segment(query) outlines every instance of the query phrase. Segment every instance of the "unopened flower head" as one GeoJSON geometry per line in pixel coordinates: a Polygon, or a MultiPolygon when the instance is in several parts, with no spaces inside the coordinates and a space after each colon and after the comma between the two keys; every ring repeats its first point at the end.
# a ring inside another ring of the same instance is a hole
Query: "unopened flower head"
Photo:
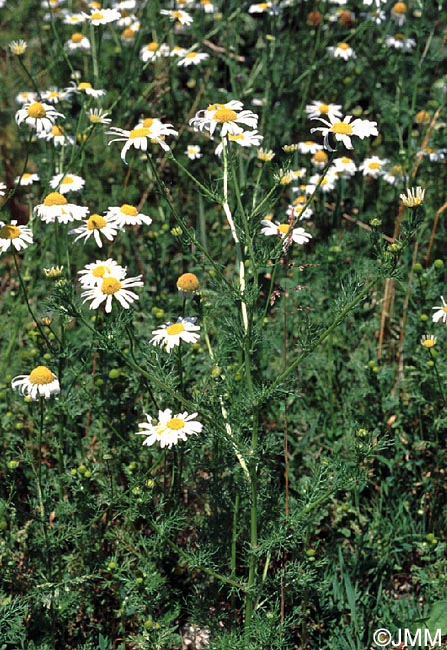
{"type": "Polygon", "coordinates": [[[195,325],[195,318],[184,318],[180,317],[175,323],[169,322],[163,325],[152,332],[153,336],[150,342],[154,345],[160,345],[169,353],[173,347],[180,345],[181,341],[192,344],[197,342],[200,337],[198,333],[200,330],[200,326],[195,325]]]}
{"type": "Polygon", "coordinates": [[[191,295],[196,293],[199,287],[199,281],[196,275],[192,273],[188,272],[181,275],[177,280],[177,288],[180,294],[186,296],[191,295]]]}
{"type": "Polygon", "coordinates": [[[407,207],[412,208],[420,206],[423,203],[425,194],[425,189],[419,186],[415,188],[414,187],[407,189],[406,193],[400,194],[400,198],[404,206],[407,207]]]}
{"type": "Polygon", "coordinates": [[[33,400],[41,398],[47,399],[60,392],[60,387],[59,382],[55,374],[45,366],[38,366],[33,369],[29,375],[19,375],[12,380],[11,385],[13,390],[18,390],[21,395],[28,396],[33,400]]]}
{"type": "Polygon", "coordinates": [[[11,222],[7,224],[0,222],[0,252],[3,253],[12,247],[17,251],[27,248],[29,244],[33,244],[33,237],[31,229],[29,227],[22,225],[17,225],[17,220],[11,220],[11,222]]]}
{"type": "Polygon", "coordinates": [[[146,436],[143,445],[150,446],[158,442],[161,448],[168,447],[169,449],[181,440],[186,441],[189,435],[201,433],[203,425],[195,419],[198,413],[189,414],[185,412],[173,415],[171,408],[163,411],[159,410],[158,417],[158,422],[154,422],[151,416],[146,413],[147,422],[137,424],[141,430],[136,433],[146,436]]]}

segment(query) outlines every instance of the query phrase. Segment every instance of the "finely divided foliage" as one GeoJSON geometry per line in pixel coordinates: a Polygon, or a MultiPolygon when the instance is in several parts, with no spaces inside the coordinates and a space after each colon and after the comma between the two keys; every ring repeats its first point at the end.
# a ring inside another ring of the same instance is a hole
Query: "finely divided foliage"
{"type": "Polygon", "coordinates": [[[440,2],[358,0],[242,2],[235,0],[150,0],[0,2],[0,18],[5,44],[1,68],[0,245],[2,330],[0,364],[2,451],[0,463],[0,644],[7,648],[213,649],[336,650],[374,648],[384,635],[397,645],[398,629],[415,629],[421,620],[434,637],[445,616],[445,440],[447,401],[443,357],[447,320],[445,293],[446,80],[444,73],[446,20],[440,2]]]}

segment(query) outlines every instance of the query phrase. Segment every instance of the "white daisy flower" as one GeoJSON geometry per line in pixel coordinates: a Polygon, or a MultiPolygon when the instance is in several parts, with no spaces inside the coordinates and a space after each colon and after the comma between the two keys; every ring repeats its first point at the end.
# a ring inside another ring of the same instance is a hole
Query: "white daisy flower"
{"type": "Polygon", "coordinates": [[[193,344],[199,340],[200,336],[197,332],[200,332],[200,326],[195,325],[195,318],[185,318],[179,317],[176,323],[168,322],[152,332],[153,336],[150,342],[154,345],[159,345],[165,347],[165,350],[169,353],[174,346],[179,346],[182,341],[193,344]]]}
{"type": "Polygon", "coordinates": [[[309,153],[313,155],[314,154],[319,151],[323,149],[323,146],[313,141],[307,140],[309,141],[299,142],[297,146],[300,153],[305,154],[309,153]]]}
{"type": "Polygon", "coordinates": [[[21,176],[17,176],[14,180],[15,184],[19,184],[21,186],[27,186],[31,185],[35,182],[39,182],[40,178],[37,173],[32,173],[24,172],[21,176]]]}
{"type": "Polygon", "coordinates": [[[28,245],[33,243],[33,237],[31,229],[29,227],[22,225],[17,225],[17,220],[12,220],[8,225],[0,221],[0,252],[4,253],[12,246],[15,250],[19,251],[28,247],[28,245]]]}
{"type": "Polygon", "coordinates": [[[101,234],[108,240],[113,242],[118,230],[118,226],[116,222],[109,217],[103,217],[96,213],[89,216],[85,223],[74,229],[69,231],[70,235],[74,234],[78,236],[73,240],[73,244],[80,239],[84,239],[84,244],[93,234],[93,236],[98,247],[102,247],[101,234]]]}
{"type": "Polygon", "coordinates": [[[73,52],[78,51],[89,52],[91,49],[91,44],[89,39],[80,32],[74,32],[69,40],[65,42],[64,47],[66,51],[73,52]]]}
{"type": "Polygon", "coordinates": [[[447,304],[445,301],[443,296],[441,296],[442,306],[438,306],[431,308],[438,311],[433,314],[432,318],[433,322],[441,322],[445,324],[447,324],[447,304]]]}
{"type": "Polygon", "coordinates": [[[407,5],[403,2],[396,2],[391,9],[391,17],[397,25],[399,27],[403,26],[406,20],[407,5]]]}
{"type": "Polygon", "coordinates": [[[177,64],[180,67],[187,67],[191,65],[197,65],[203,61],[209,59],[209,54],[201,52],[192,51],[187,53],[186,53],[184,57],[179,60],[177,64]]]}
{"type": "Polygon", "coordinates": [[[77,84],[72,82],[74,86],[75,92],[87,94],[85,95],[92,97],[96,99],[102,97],[106,95],[106,91],[103,89],[93,89],[91,82],[80,82],[77,84]]]}
{"type": "Polygon", "coordinates": [[[257,159],[263,162],[271,162],[275,156],[275,154],[272,150],[268,150],[261,148],[260,147],[257,153],[257,159]]]}
{"type": "Polygon", "coordinates": [[[82,189],[85,184],[85,180],[81,177],[77,175],[69,173],[63,174],[58,174],[52,177],[49,184],[52,189],[57,190],[61,194],[65,194],[71,191],[78,191],[82,189]]]}
{"type": "Polygon", "coordinates": [[[23,105],[28,103],[32,103],[38,101],[38,97],[37,93],[29,91],[23,91],[17,94],[15,98],[16,102],[23,105]]]}
{"type": "Polygon", "coordinates": [[[206,13],[214,13],[218,10],[217,9],[215,5],[214,6],[211,0],[199,0],[199,2],[196,6],[201,9],[206,13]]]}
{"type": "MultiPolygon", "coordinates": [[[[243,147],[259,146],[263,140],[263,136],[259,134],[257,130],[251,131],[242,131],[239,133],[232,135],[230,132],[226,138],[225,138],[227,142],[234,142],[243,147]]],[[[215,154],[219,156],[221,155],[223,148],[223,143],[221,142],[215,150],[215,154]]]]}
{"type": "Polygon", "coordinates": [[[255,129],[258,122],[258,116],[249,110],[242,110],[243,106],[242,102],[236,100],[232,100],[224,104],[211,104],[206,110],[202,110],[197,113],[195,117],[188,122],[195,130],[200,131],[207,130],[212,136],[217,127],[221,126],[221,136],[223,137],[228,134],[237,135],[243,131],[242,125],[255,129]]]}
{"type": "Polygon", "coordinates": [[[308,206],[304,207],[308,201],[308,197],[304,195],[298,195],[294,200],[292,204],[288,206],[286,213],[289,221],[292,217],[294,222],[297,219],[302,220],[306,219],[310,219],[313,215],[313,210],[308,206]]]}
{"type": "Polygon", "coordinates": [[[400,50],[404,52],[409,52],[413,50],[416,45],[416,41],[411,38],[406,38],[403,34],[399,33],[392,36],[387,36],[385,39],[385,44],[389,47],[400,50]]]}
{"type": "Polygon", "coordinates": [[[63,114],[56,111],[50,104],[42,103],[38,100],[33,102],[24,104],[24,106],[16,112],[15,119],[17,124],[20,125],[24,122],[29,127],[36,130],[38,134],[49,131],[53,126],[57,118],[64,118],[63,114]]]}
{"type": "Polygon", "coordinates": [[[72,25],[76,25],[84,23],[86,20],[86,15],[82,13],[66,13],[63,17],[63,23],[65,24],[72,25]]]}
{"type": "Polygon", "coordinates": [[[402,185],[407,183],[407,177],[401,165],[392,165],[389,169],[384,172],[383,176],[383,180],[392,185],[402,185]]]}
{"type": "Polygon", "coordinates": [[[307,232],[301,227],[292,229],[289,223],[278,224],[278,223],[268,220],[262,220],[261,223],[262,226],[261,233],[267,236],[274,236],[278,237],[284,241],[284,249],[289,243],[293,242],[301,245],[307,243],[312,238],[311,234],[307,232]]]}
{"type": "Polygon", "coordinates": [[[311,194],[316,189],[323,193],[327,193],[333,191],[335,188],[338,177],[329,170],[324,177],[319,174],[312,175],[309,179],[309,185],[313,188],[311,194]]]}
{"type": "Polygon", "coordinates": [[[63,127],[58,125],[54,125],[50,131],[38,134],[38,138],[39,137],[48,141],[52,141],[55,147],[60,146],[66,146],[68,145],[73,146],[75,143],[75,139],[71,136],[66,134],[63,127]]]}
{"type": "Polygon", "coordinates": [[[163,411],[159,410],[158,417],[158,422],[154,423],[152,417],[146,413],[147,422],[137,424],[141,430],[137,434],[146,436],[143,445],[150,446],[158,442],[161,448],[167,447],[170,448],[181,440],[186,441],[189,435],[201,433],[203,425],[195,419],[198,413],[189,414],[186,412],[180,413],[173,416],[171,408],[163,411]]]}
{"type": "Polygon", "coordinates": [[[141,275],[135,277],[119,279],[111,275],[106,275],[94,286],[85,290],[81,294],[84,303],[90,301],[89,309],[98,309],[101,304],[105,302],[105,312],[110,313],[112,309],[112,301],[114,297],[124,309],[128,309],[133,302],[138,299],[138,295],[128,289],[131,287],[144,286],[141,275]]]}
{"type": "Polygon", "coordinates": [[[68,100],[70,96],[74,90],[71,88],[59,89],[55,88],[51,88],[42,92],[42,99],[52,104],[56,104],[62,101],[68,100]]]}
{"type": "Polygon", "coordinates": [[[27,42],[22,39],[20,39],[16,41],[12,41],[8,44],[9,50],[10,48],[11,53],[17,56],[22,56],[25,52],[28,46],[27,42]]]}
{"type": "Polygon", "coordinates": [[[18,390],[21,395],[28,396],[33,400],[41,398],[48,399],[53,395],[60,393],[60,384],[55,374],[45,366],[38,366],[33,369],[29,375],[20,375],[16,377],[11,381],[12,390],[18,390]]]}
{"type": "Polygon", "coordinates": [[[170,50],[169,55],[171,57],[177,57],[181,58],[184,57],[187,53],[187,49],[179,46],[175,46],[170,50]]]}
{"type": "Polygon", "coordinates": [[[66,198],[59,192],[52,192],[46,196],[42,204],[36,205],[33,211],[39,216],[44,223],[51,223],[57,221],[61,223],[68,223],[75,220],[80,220],[85,218],[89,211],[87,207],[78,206],[68,202],[66,198]]]}
{"type": "Polygon", "coordinates": [[[331,169],[335,175],[345,178],[352,177],[356,173],[357,169],[356,165],[352,159],[348,157],[341,157],[333,160],[332,164],[331,169]]]}
{"type": "Polygon", "coordinates": [[[87,116],[90,123],[94,125],[99,124],[108,125],[113,121],[107,116],[111,113],[104,111],[100,108],[94,108],[88,110],[87,116]]]}
{"type": "Polygon", "coordinates": [[[98,260],[94,263],[87,264],[82,270],[78,272],[79,277],[79,281],[83,288],[91,288],[97,286],[106,277],[114,277],[120,280],[124,279],[126,275],[126,268],[121,266],[113,259],[110,258],[104,261],[98,260]]]}
{"type": "Polygon", "coordinates": [[[305,111],[309,118],[310,119],[318,118],[324,115],[338,117],[342,117],[342,105],[333,104],[329,103],[329,104],[319,101],[315,100],[305,107],[305,111]]]}
{"type": "Polygon", "coordinates": [[[425,195],[425,190],[420,186],[408,188],[406,192],[399,195],[402,202],[405,207],[413,208],[422,205],[425,195]]]}
{"type": "Polygon", "coordinates": [[[338,143],[340,140],[347,149],[353,149],[351,139],[352,135],[363,139],[370,136],[378,136],[377,123],[367,120],[362,120],[358,118],[351,122],[352,116],[348,115],[344,117],[342,121],[330,113],[326,119],[320,117],[316,119],[326,125],[325,127],[318,127],[311,129],[311,133],[320,131],[324,136],[324,147],[331,152],[336,150],[329,144],[329,138],[332,133],[338,143]]]}
{"type": "Polygon", "coordinates": [[[181,10],[168,10],[164,9],[160,11],[160,15],[165,15],[169,16],[170,20],[174,22],[178,22],[182,25],[190,26],[193,22],[193,19],[191,15],[185,11],[181,10]]]}
{"type": "Polygon", "coordinates": [[[138,125],[133,129],[129,131],[116,127],[112,127],[107,133],[109,135],[118,136],[109,141],[109,145],[113,142],[125,142],[121,152],[121,158],[125,163],[127,151],[132,147],[146,153],[149,142],[159,144],[164,151],[170,151],[169,147],[164,140],[167,135],[177,136],[178,132],[174,130],[171,124],[163,124],[159,119],[146,118],[141,126],[138,125]]]}
{"type": "Polygon", "coordinates": [[[93,9],[90,14],[83,13],[86,20],[91,24],[95,26],[102,25],[117,21],[121,18],[121,13],[116,9],[106,9],[102,8],[100,9],[93,9]]]}
{"type": "Polygon", "coordinates": [[[278,13],[278,7],[272,4],[272,2],[263,2],[261,3],[253,4],[249,6],[248,13],[250,14],[267,13],[273,15],[278,13]]]}
{"type": "Polygon", "coordinates": [[[166,44],[161,44],[155,41],[152,41],[140,49],[139,58],[144,62],[150,61],[154,61],[162,57],[167,57],[170,53],[169,46],[166,44]]]}
{"type": "Polygon", "coordinates": [[[132,226],[144,224],[149,226],[152,222],[152,218],[139,212],[136,207],[128,204],[122,204],[121,206],[109,207],[105,216],[114,220],[119,228],[123,228],[125,226],[132,226]]]}
{"type": "Polygon", "coordinates": [[[327,48],[328,52],[331,53],[334,58],[340,58],[346,61],[350,59],[356,58],[356,55],[354,51],[349,45],[348,43],[344,42],[340,42],[335,46],[331,46],[327,48]]]}
{"type": "Polygon", "coordinates": [[[377,178],[383,175],[384,171],[384,167],[389,161],[381,158],[377,156],[372,156],[367,158],[360,164],[358,169],[363,173],[363,176],[368,176],[373,178],[377,178]]]}
{"type": "Polygon", "coordinates": [[[188,145],[186,151],[184,152],[188,157],[188,158],[192,160],[199,159],[203,155],[201,152],[200,146],[196,145],[188,145]]]}

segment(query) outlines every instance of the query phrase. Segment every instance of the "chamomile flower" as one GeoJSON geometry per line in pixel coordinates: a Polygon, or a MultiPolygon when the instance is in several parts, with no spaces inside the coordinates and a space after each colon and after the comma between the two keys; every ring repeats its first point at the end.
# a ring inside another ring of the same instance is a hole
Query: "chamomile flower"
{"type": "Polygon", "coordinates": [[[298,151],[303,154],[311,153],[312,155],[319,151],[323,149],[322,145],[310,140],[302,142],[298,142],[298,151]]]}
{"type": "Polygon", "coordinates": [[[61,126],[56,124],[47,132],[43,132],[39,134],[39,137],[48,141],[52,141],[55,147],[59,146],[74,145],[75,141],[73,137],[66,134],[64,128],[61,126]]]}
{"type": "Polygon", "coordinates": [[[337,158],[333,160],[331,168],[334,174],[340,177],[345,178],[352,177],[356,173],[357,169],[356,165],[352,159],[348,157],[344,156],[343,157],[337,158]]]}
{"type": "Polygon", "coordinates": [[[109,145],[113,142],[125,142],[121,152],[121,159],[126,163],[126,156],[127,152],[131,147],[146,152],[148,148],[148,143],[154,143],[160,145],[165,152],[171,150],[165,141],[165,137],[169,135],[177,136],[178,132],[174,130],[171,124],[164,124],[159,120],[155,118],[146,118],[141,125],[137,125],[136,127],[129,131],[117,127],[113,127],[106,133],[109,135],[118,136],[109,141],[109,145]]]}
{"type": "Polygon", "coordinates": [[[88,52],[91,50],[91,44],[89,39],[80,32],[74,32],[69,40],[65,42],[64,47],[66,51],[73,52],[79,51],[88,52]]]}
{"type": "Polygon", "coordinates": [[[188,157],[188,158],[192,160],[199,159],[203,155],[199,146],[197,145],[188,145],[186,151],[184,152],[188,157]]]}
{"type": "Polygon", "coordinates": [[[367,158],[360,164],[358,169],[363,173],[363,176],[368,176],[373,178],[377,178],[383,175],[385,165],[387,165],[389,161],[381,158],[377,156],[373,156],[367,158]]]}
{"type": "MultiPolygon", "coordinates": [[[[245,147],[259,146],[263,140],[263,136],[259,134],[257,130],[251,131],[241,131],[240,133],[234,134],[229,133],[225,139],[229,143],[234,142],[240,146],[245,147]]],[[[223,148],[223,141],[215,148],[215,154],[219,156],[221,155],[223,148]]]]}
{"type": "Polygon", "coordinates": [[[29,227],[22,225],[17,225],[17,220],[12,220],[8,225],[0,221],[0,252],[3,253],[7,251],[11,246],[17,251],[27,248],[29,244],[33,244],[33,237],[31,229],[29,227]]]}
{"type": "Polygon", "coordinates": [[[437,337],[429,334],[425,334],[421,336],[420,342],[421,344],[424,348],[429,349],[433,348],[436,344],[437,340],[437,337]]]}
{"type": "Polygon", "coordinates": [[[413,208],[422,205],[423,201],[424,201],[425,191],[422,187],[418,186],[416,188],[412,187],[407,189],[406,193],[400,194],[400,198],[402,202],[405,207],[413,208]]]}
{"type": "Polygon", "coordinates": [[[196,293],[199,288],[199,281],[196,275],[192,273],[188,272],[181,275],[177,280],[176,285],[180,295],[184,297],[190,297],[196,293]]]}
{"type": "Polygon", "coordinates": [[[72,25],[76,25],[84,23],[86,20],[86,14],[82,13],[66,13],[63,17],[63,23],[65,24],[72,25]]]}
{"type": "Polygon", "coordinates": [[[122,281],[126,275],[126,269],[120,265],[113,259],[110,258],[104,261],[98,260],[94,263],[87,264],[83,269],[78,272],[80,285],[84,288],[91,288],[96,286],[101,283],[104,278],[109,277],[114,277],[122,281]]]}
{"type": "Polygon", "coordinates": [[[103,89],[93,89],[91,82],[79,82],[78,84],[74,83],[74,87],[76,92],[85,94],[90,97],[92,97],[96,99],[102,97],[106,95],[106,91],[103,89]]]}
{"type": "Polygon", "coordinates": [[[144,214],[138,212],[138,210],[135,206],[127,204],[122,204],[121,206],[109,207],[105,217],[107,217],[114,220],[119,228],[123,228],[125,226],[132,226],[144,224],[149,226],[152,222],[152,218],[144,214]]]}
{"type": "Polygon", "coordinates": [[[138,426],[141,430],[137,434],[146,436],[143,445],[150,446],[158,442],[161,448],[170,448],[181,440],[186,441],[189,435],[201,433],[203,425],[195,419],[198,413],[189,414],[185,412],[173,415],[171,408],[163,411],[159,409],[158,418],[158,422],[154,422],[151,416],[146,413],[147,422],[139,423],[138,426]]]}
{"type": "Polygon", "coordinates": [[[322,169],[327,165],[328,161],[328,156],[326,152],[321,145],[321,150],[315,152],[311,158],[311,161],[312,165],[318,169],[322,169]]]}
{"type": "Polygon", "coordinates": [[[307,232],[301,227],[295,228],[291,228],[291,224],[287,223],[280,224],[269,220],[262,220],[261,223],[262,226],[261,233],[267,236],[274,236],[285,241],[282,247],[286,248],[289,243],[293,242],[302,245],[307,243],[312,238],[311,234],[307,232]]]}
{"type": "Polygon", "coordinates": [[[38,366],[33,369],[29,375],[20,375],[16,377],[11,381],[12,390],[18,390],[21,395],[28,396],[33,400],[41,398],[48,399],[53,395],[60,393],[60,384],[55,374],[45,366],[38,366]]]}
{"type": "Polygon", "coordinates": [[[392,165],[389,169],[384,172],[383,176],[383,180],[388,183],[392,185],[399,185],[406,184],[407,180],[407,177],[404,170],[402,166],[397,164],[398,165],[392,165]]]}
{"type": "Polygon", "coordinates": [[[208,14],[214,13],[218,10],[211,0],[199,0],[199,2],[196,6],[201,9],[206,13],[210,13],[208,14]]]}
{"type": "Polygon", "coordinates": [[[61,223],[68,223],[75,220],[80,220],[86,217],[89,211],[90,210],[86,207],[79,206],[68,202],[66,198],[59,192],[52,192],[46,196],[42,204],[35,206],[33,212],[38,215],[43,222],[50,223],[57,221],[61,223]]]}
{"type": "Polygon", "coordinates": [[[316,119],[325,124],[325,127],[318,127],[311,129],[311,133],[320,131],[324,136],[324,147],[331,152],[336,150],[328,143],[331,133],[337,142],[342,142],[347,149],[354,149],[350,138],[354,136],[364,139],[366,137],[379,135],[376,123],[368,120],[362,120],[358,118],[353,121],[350,115],[344,117],[341,122],[334,114],[330,115],[325,119],[320,117],[316,119]]]}
{"type": "Polygon", "coordinates": [[[338,178],[331,170],[327,170],[329,171],[323,176],[319,174],[312,175],[309,180],[309,185],[314,188],[311,193],[317,188],[319,192],[326,193],[333,191],[335,188],[338,178]]]}
{"type": "Polygon", "coordinates": [[[191,15],[185,11],[181,10],[168,10],[164,9],[160,11],[160,15],[165,15],[169,16],[170,20],[173,22],[179,23],[180,25],[184,25],[188,26],[193,23],[193,19],[191,15]]]}
{"type": "Polygon", "coordinates": [[[118,21],[121,17],[121,13],[116,9],[93,9],[90,14],[84,14],[86,21],[95,26],[102,25],[118,21]]]}
{"type": "Polygon", "coordinates": [[[275,154],[272,150],[268,150],[261,148],[260,147],[257,153],[257,159],[263,162],[271,162],[275,156],[275,154]]]}
{"type": "Polygon", "coordinates": [[[153,336],[150,342],[154,345],[160,345],[169,353],[173,347],[180,345],[181,341],[192,344],[197,342],[201,335],[196,332],[200,332],[200,326],[195,325],[195,318],[185,318],[179,317],[176,323],[168,322],[152,332],[153,336]]]}
{"type": "Polygon", "coordinates": [[[19,127],[23,122],[29,127],[36,130],[37,134],[48,132],[53,126],[57,118],[64,118],[63,114],[58,112],[49,104],[43,103],[39,101],[34,101],[26,104],[16,112],[15,119],[19,127]]]}
{"type": "Polygon", "coordinates": [[[169,46],[165,44],[161,44],[155,41],[151,41],[140,49],[139,58],[144,62],[150,61],[154,61],[162,57],[165,57],[169,55],[169,46]]]}
{"type": "Polygon", "coordinates": [[[23,105],[32,103],[38,101],[38,97],[37,93],[30,91],[22,91],[17,94],[15,98],[16,102],[23,105]]]}
{"type": "Polygon", "coordinates": [[[88,110],[87,116],[90,123],[94,125],[98,124],[107,125],[113,121],[108,116],[110,113],[99,108],[94,108],[88,110]]]}
{"type": "Polygon", "coordinates": [[[387,36],[385,39],[385,44],[389,47],[400,50],[404,52],[409,52],[413,50],[416,45],[416,41],[411,38],[406,38],[403,34],[399,33],[392,36],[387,36]]]}
{"type": "Polygon", "coordinates": [[[441,322],[447,325],[447,304],[445,301],[443,296],[441,296],[441,300],[442,304],[441,306],[436,306],[431,309],[436,310],[432,317],[433,322],[441,322]]]}
{"type": "Polygon", "coordinates": [[[101,235],[105,237],[108,241],[113,241],[118,231],[118,226],[115,220],[106,216],[104,217],[98,214],[91,214],[83,224],[74,229],[69,231],[69,235],[78,235],[73,241],[73,244],[80,239],[84,239],[84,244],[92,235],[98,247],[102,247],[101,235]]]}
{"type": "Polygon", "coordinates": [[[14,180],[15,184],[17,184],[21,186],[29,186],[33,184],[34,182],[38,182],[40,179],[39,174],[35,173],[24,172],[21,176],[17,176],[14,180]]]}
{"type": "Polygon", "coordinates": [[[191,65],[197,65],[202,62],[209,58],[209,54],[201,52],[193,51],[189,51],[191,52],[186,53],[184,57],[179,60],[177,64],[180,67],[187,67],[191,65]]]}
{"type": "Polygon", "coordinates": [[[25,52],[27,48],[28,45],[26,41],[22,39],[20,39],[16,41],[12,41],[8,44],[9,50],[10,48],[11,53],[17,56],[22,56],[25,52]]]}
{"type": "Polygon", "coordinates": [[[189,123],[195,130],[200,131],[207,130],[212,137],[218,125],[221,129],[222,138],[228,134],[237,135],[243,131],[242,125],[253,129],[257,128],[258,116],[249,110],[243,110],[243,106],[242,102],[236,100],[232,100],[224,104],[211,104],[207,109],[199,111],[194,118],[191,119],[189,123]]]}
{"type": "Polygon", "coordinates": [[[274,14],[278,14],[278,8],[271,2],[261,2],[263,3],[251,4],[248,10],[248,13],[253,14],[263,13],[274,14]]]}
{"type": "Polygon", "coordinates": [[[58,174],[52,177],[49,184],[52,189],[56,190],[62,194],[65,194],[71,191],[78,191],[82,189],[85,184],[85,180],[81,177],[77,175],[69,173],[63,174],[58,174]]]}
{"type": "Polygon", "coordinates": [[[68,99],[73,91],[73,88],[58,89],[53,87],[42,92],[41,96],[43,100],[52,104],[56,104],[60,102],[68,99]]]}
{"type": "Polygon", "coordinates": [[[97,309],[105,302],[105,312],[110,313],[112,309],[112,303],[114,297],[124,309],[128,309],[133,302],[138,299],[138,295],[129,289],[135,287],[139,287],[144,285],[141,274],[135,277],[119,279],[112,275],[106,275],[94,286],[85,290],[81,294],[84,303],[90,301],[89,308],[92,310],[97,309]]]}
{"type": "Polygon", "coordinates": [[[333,104],[329,103],[329,104],[319,101],[314,100],[310,104],[306,105],[305,110],[306,114],[308,115],[309,119],[319,118],[323,115],[329,116],[340,117],[342,116],[342,105],[333,104]]]}
{"type": "Polygon", "coordinates": [[[407,5],[403,2],[396,2],[391,9],[391,17],[398,26],[400,27],[405,23],[406,19],[407,5]]]}
{"type": "Polygon", "coordinates": [[[335,46],[331,46],[327,48],[328,52],[331,53],[334,58],[340,58],[346,61],[350,59],[356,58],[356,54],[349,44],[345,42],[340,42],[335,46]]]}
{"type": "Polygon", "coordinates": [[[302,220],[306,219],[310,219],[313,215],[313,210],[309,206],[305,207],[308,200],[307,196],[303,195],[298,195],[294,200],[292,204],[288,206],[286,214],[289,219],[293,218],[294,222],[297,219],[302,220]]]}

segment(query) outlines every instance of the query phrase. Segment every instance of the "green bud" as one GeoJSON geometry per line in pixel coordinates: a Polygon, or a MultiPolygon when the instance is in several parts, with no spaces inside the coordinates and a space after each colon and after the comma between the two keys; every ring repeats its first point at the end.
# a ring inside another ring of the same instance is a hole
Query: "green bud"
{"type": "Polygon", "coordinates": [[[427,366],[427,367],[431,368],[435,366],[435,362],[433,360],[429,360],[429,362],[428,360],[426,364],[427,366]]]}
{"type": "Polygon", "coordinates": [[[422,314],[420,315],[420,319],[422,322],[426,322],[429,318],[430,317],[426,314],[422,314]]]}
{"type": "Polygon", "coordinates": [[[310,558],[310,557],[314,557],[316,553],[315,549],[311,548],[310,548],[305,551],[307,556],[310,558]]]}
{"type": "Polygon", "coordinates": [[[150,488],[153,488],[155,485],[155,481],[152,479],[148,479],[146,482],[146,486],[150,488]]]}
{"type": "Polygon", "coordinates": [[[7,465],[9,469],[16,469],[19,465],[19,461],[14,460],[10,460],[7,465]]]}
{"type": "Polygon", "coordinates": [[[444,261],[441,259],[437,259],[433,262],[433,266],[438,269],[441,269],[444,265],[444,261]]]}
{"type": "Polygon", "coordinates": [[[107,567],[109,570],[113,570],[115,569],[117,565],[116,566],[116,562],[112,561],[110,561],[107,566],[107,567]]]}
{"type": "Polygon", "coordinates": [[[87,472],[87,467],[83,464],[81,464],[78,468],[78,472],[82,474],[85,474],[86,470],[87,472]]]}
{"type": "Polygon", "coordinates": [[[422,273],[423,269],[423,267],[421,263],[415,263],[413,266],[413,272],[417,274],[422,273]]]}
{"type": "Polygon", "coordinates": [[[120,375],[120,371],[117,369],[115,368],[110,370],[108,375],[110,380],[111,378],[112,380],[117,379],[120,375]]]}

